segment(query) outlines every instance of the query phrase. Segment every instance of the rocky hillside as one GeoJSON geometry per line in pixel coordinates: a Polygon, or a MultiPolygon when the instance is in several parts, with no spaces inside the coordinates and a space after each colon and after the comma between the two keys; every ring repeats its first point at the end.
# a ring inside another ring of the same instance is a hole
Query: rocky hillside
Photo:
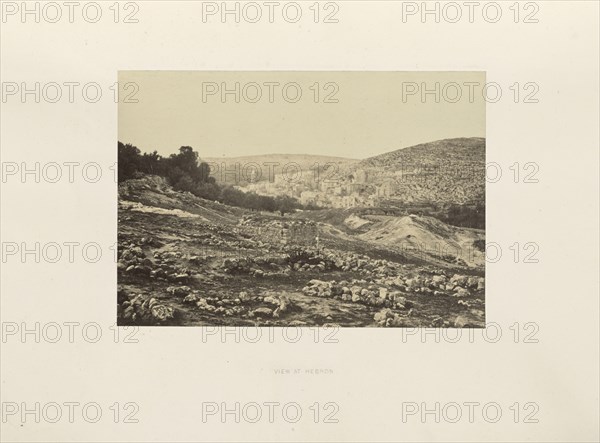
{"type": "Polygon", "coordinates": [[[485,138],[457,138],[436,141],[397,150],[363,160],[353,168],[354,177],[366,177],[365,182],[380,188],[380,194],[390,199],[408,202],[427,202],[460,204],[485,202],[485,138]]]}
{"type": "Polygon", "coordinates": [[[436,257],[473,267],[483,267],[485,263],[485,257],[483,252],[475,247],[476,241],[485,241],[485,236],[483,230],[456,227],[448,225],[432,217],[411,215],[402,217],[376,216],[371,216],[366,219],[354,220],[354,225],[357,225],[364,230],[368,226],[365,233],[359,234],[359,238],[376,243],[398,248],[403,251],[419,255],[436,257]]]}
{"type": "Polygon", "coordinates": [[[139,179],[127,180],[119,185],[119,208],[127,211],[174,215],[180,217],[190,217],[212,223],[225,224],[236,224],[239,218],[245,213],[242,209],[199,198],[188,192],[175,191],[167,182],[165,178],[157,176],[145,176],[139,179]]]}
{"type": "MultiPolygon", "coordinates": [[[[326,208],[379,207],[407,207],[413,205],[458,205],[483,206],[485,202],[485,138],[458,138],[437,141],[401,149],[359,161],[333,157],[281,155],[249,157],[225,160],[211,159],[217,164],[212,166],[212,172],[219,182],[232,182],[262,195],[274,196],[283,195],[293,196],[304,204],[326,208]],[[252,169],[243,170],[244,166],[252,163],[260,165],[262,174],[254,179],[248,177],[252,169]],[[289,170],[287,178],[282,175],[283,167],[292,163],[298,164],[301,172],[295,167],[289,170]],[[266,162],[278,162],[272,172],[265,166],[266,162]]],[[[367,146],[365,153],[370,152],[367,146]]]]}
{"type": "Polygon", "coordinates": [[[365,218],[346,212],[331,222],[311,220],[299,213],[294,217],[280,217],[269,213],[253,212],[214,203],[186,193],[173,191],[160,177],[146,177],[136,180],[129,180],[119,185],[118,238],[118,325],[225,325],[294,326],[335,324],[342,326],[387,326],[484,327],[484,288],[483,267],[470,265],[455,256],[416,253],[384,239],[393,230],[393,235],[408,237],[415,244],[431,235],[430,241],[446,240],[461,243],[454,228],[425,219],[402,221],[397,227],[390,221],[365,218]]]}
{"type": "Polygon", "coordinates": [[[382,168],[388,170],[404,165],[411,165],[430,166],[445,165],[468,166],[485,162],[485,138],[456,138],[454,139],[445,139],[396,150],[391,152],[368,158],[360,162],[358,167],[377,168],[382,168]]]}

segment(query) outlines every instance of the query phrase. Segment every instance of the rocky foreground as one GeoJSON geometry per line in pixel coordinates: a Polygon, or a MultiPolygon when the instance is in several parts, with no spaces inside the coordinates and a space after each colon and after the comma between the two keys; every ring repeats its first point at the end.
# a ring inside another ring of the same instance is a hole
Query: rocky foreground
{"type": "Polygon", "coordinates": [[[118,293],[118,325],[162,325],[299,326],[320,325],[402,327],[484,327],[484,281],[482,269],[433,264],[417,260],[396,250],[347,237],[337,238],[335,232],[320,223],[302,219],[236,211],[228,207],[218,208],[198,200],[191,206],[189,194],[181,197],[185,204],[177,208],[178,194],[158,182],[121,189],[119,212],[118,293]],[[169,205],[153,206],[166,200],[169,205]]]}

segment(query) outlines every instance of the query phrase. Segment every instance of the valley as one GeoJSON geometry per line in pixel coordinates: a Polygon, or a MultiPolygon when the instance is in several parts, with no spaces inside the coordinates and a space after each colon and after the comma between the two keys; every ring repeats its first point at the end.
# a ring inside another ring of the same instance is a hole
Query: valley
{"type": "Polygon", "coordinates": [[[474,245],[485,238],[483,230],[450,226],[432,217],[415,215],[400,216],[371,215],[372,209],[299,211],[285,216],[233,207],[199,198],[187,192],[174,191],[162,176],[146,176],[119,184],[118,235],[118,325],[198,326],[203,325],[271,326],[414,327],[483,327],[485,319],[484,298],[485,287],[483,255],[474,245]]]}

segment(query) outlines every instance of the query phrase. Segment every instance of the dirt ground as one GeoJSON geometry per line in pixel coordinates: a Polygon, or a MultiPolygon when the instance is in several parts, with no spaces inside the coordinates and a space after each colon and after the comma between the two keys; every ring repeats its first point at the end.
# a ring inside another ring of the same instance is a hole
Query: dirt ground
{"type": "MultiPolygon", "coordinates": [[[[345,327],[484,327],[484,305],[483,268],[448,261],[392,244],[388,246],[379,239],[371,241],[368,234],[353,235],[326,223],[303,220],[302,215],[284,217],[199,205],[186,204],[184,212],[176,203],[149,201],[144,195],[128,196],[136,205],[122,201],[119,208],[118,321],[119,325],[171,325],[286,326],[337,325],[345,327]],[[157,204],[163,208],[159,211],[150,209],[157,204]]],[[[379,222],[379,236],[383,228],[379,222]]]]}

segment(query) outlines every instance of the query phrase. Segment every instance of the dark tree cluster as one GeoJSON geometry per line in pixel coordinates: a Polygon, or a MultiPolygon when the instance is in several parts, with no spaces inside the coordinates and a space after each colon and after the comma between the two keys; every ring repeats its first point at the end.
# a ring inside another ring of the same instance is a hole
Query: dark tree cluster
{"type": "Polygon", "coordinates": [[[286,196],[272,197],[259,195],[253,192],[246,193],[231,186],[221,186],[217,184],[215,178],[210,176],[210,168],[208,164],[200,160],[198,153],[188,146],[182,146],[177,154],[172,154],[168,157],[163,157],[156,152],[150,153],[143,153],[135,146],[118,142],[118,181],[122,182],[130,179],[139,178],[147,174],[165,177],[174,189],[189,192],[199,197],[220,202],[227,205],[241,207],[253,210],[278,211],[283,215],[301,207],[297,200],[286,196]]]}
{"type": "Polygon", "coordinates": [[[485,229],[485,205],[480,203],[475,205],[459,205],[455,204],[448,207],[445,212],[440,215],[439,219],[444,222],[451,225],[462,227],[485,229]]]}

